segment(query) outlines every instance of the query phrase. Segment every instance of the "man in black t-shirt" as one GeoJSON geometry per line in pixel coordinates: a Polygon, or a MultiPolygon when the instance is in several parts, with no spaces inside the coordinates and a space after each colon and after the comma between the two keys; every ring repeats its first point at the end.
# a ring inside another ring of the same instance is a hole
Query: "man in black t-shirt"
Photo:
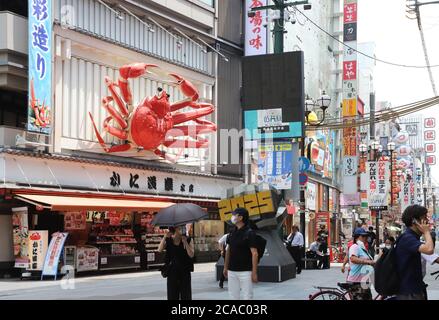
{"type": "Polygon", "coordinates": [[[237,208],[232,214],[232,222],[236,227],[235,231],[231,232],[227,240],[227,245],[224,269],[224,275],[228,280],[228,286],[229,294],[233,300],[240,300],[242,295],[242,300],[251,300],[253,297],[253,284],[258,281],[257,273],[258,259],[258,254],[255,237],[255,232],[248,227],[249,217],[249,212],[244,208],[237,208]]]}

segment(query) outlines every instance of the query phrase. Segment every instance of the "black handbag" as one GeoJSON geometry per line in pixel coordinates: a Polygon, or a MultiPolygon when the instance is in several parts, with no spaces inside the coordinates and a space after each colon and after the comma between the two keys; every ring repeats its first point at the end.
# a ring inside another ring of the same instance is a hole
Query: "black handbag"
{"type": "Polygon", "coordinates": [[[167,278],[169,273],[169,267],[170,267],[168,263],[165,263],[160,269],[162,277],[165,278],[167,278]]]}

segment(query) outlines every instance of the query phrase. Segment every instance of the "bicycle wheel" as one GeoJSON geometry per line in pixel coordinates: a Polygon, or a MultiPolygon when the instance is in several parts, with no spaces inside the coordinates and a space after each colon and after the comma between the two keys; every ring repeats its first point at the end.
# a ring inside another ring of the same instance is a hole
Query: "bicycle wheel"
{"type": "Polygon", "coordinates": [[[335,291],[328,290],[324,291],[321,291],[314,294],[309,297],[309,300],[327,300],[331,301],[336,300],[346,300],[346,299],[342,293],[335,291]]]}

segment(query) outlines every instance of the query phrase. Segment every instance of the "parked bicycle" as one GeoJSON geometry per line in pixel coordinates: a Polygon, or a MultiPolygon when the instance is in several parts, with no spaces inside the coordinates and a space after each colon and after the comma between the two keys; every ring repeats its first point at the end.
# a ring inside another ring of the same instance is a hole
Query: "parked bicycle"
{"type": "MultiPolygon", "coordinates": [[[[358,284],[348,283],[337,283],[339,288],[335,287],[325,287],[315,286],[313,287],[319,290],[319,291],[309,296],[309,300],[355,300],[353,295],[355,288],[357,288],[358,284]]],[[[392,297],[384,297],[378,294],[373,300],[388,300],[392,297]]]]}

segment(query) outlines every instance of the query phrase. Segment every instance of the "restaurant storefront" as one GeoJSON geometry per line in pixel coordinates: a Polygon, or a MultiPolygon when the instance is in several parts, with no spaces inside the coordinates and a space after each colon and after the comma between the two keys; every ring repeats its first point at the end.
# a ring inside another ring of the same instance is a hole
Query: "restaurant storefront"
{"type": "Polygon", "coordinates": [[[197,262],[217,261],[218,255],[217,239],[224,234],[224,224],[219,218],[217,203],[227,189],[239,185],[241,181],[223,177],[197,173],[169,171],[148,168],[137,165],[110,163],[97,160],[38,154],[12,150],[7,150],[0,154],[0,171],[3,175],[1,191],[2,205],[2,214],[10,217],[10,224],[0,224],[1,232],[7,232],[15,242],[12,246],[2,245],[2,256],[14,257],[14,261],[7,261],[7,265],[15,264],[18,257],[29,259],[31,263],[25,269],[41,271],[41,264],[32,266],[32,257],[32,251],[23,234],[32,231],[41,231],[38,235],[48,233],[47,242],[42,246],[47,247],[53,234],[59,232],[67,234],[59,268],[63,267],[73,269],[77,272],[86,272],[129,269],[148,269],[159,266],[164,263],[164,255],[157,251],[159,244],[167,230],[152,226],[151,222],[158,211],[175,203],[188,202],[198,204],[208,212],[208,220],[186,226],[187,233],[194,237],[197,262]],[[22,208],[16,212],[12,213],[12,208],[22,208]]]}

